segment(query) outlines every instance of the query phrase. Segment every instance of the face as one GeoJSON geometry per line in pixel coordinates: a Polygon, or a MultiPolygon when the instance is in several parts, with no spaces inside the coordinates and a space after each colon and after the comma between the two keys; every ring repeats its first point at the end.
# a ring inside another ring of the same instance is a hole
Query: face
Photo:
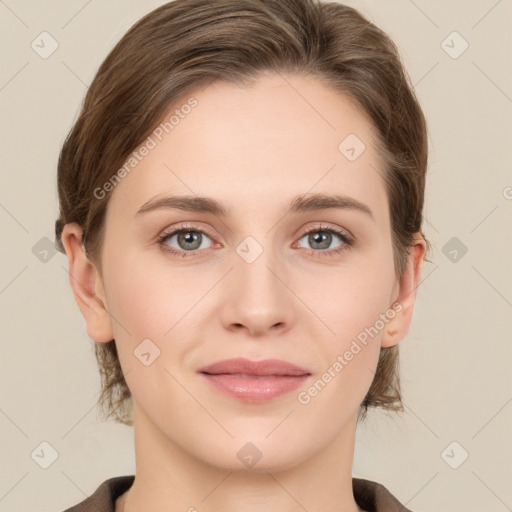
{"type": "Polygon", "coordinates": [[[178,447],[200,460],[228,470],[243,467],[237,452],[243,447],[262,453],[257,469],[284,469],[306,460],[346,434],[373,379],[381,346],[396,344],[386,333],[403,329],[397,308],[391,308],[401,291],[394,270],[388,202],[382,178],[382,163],[374,144],[372,124],[348,98],[327,88],[312,76],[264,74],[254,86],[242,88],[220,82],[191,92],[168,116],[193,96],[197,102],[164,137],[153,135],[154,146],[110,193],[106,222],[101,292],[108,315],[102,325],[105,340],[115,338],[122,368],[134,402],[135,425],[158,437],[164,445],[178,447]],[[215,362],[240,357],[254,361],[277,359],[295,364],[307,372],[291,391],[254,400],[254,395],[235,395],[224,392],[199,370],[215,362]],[[225,212],[147,206],[158,200],[179,196],[214,199],[225,212]],[[331,199],[329,208],[310,200],[318,194],[321,200],[331,199]]]}

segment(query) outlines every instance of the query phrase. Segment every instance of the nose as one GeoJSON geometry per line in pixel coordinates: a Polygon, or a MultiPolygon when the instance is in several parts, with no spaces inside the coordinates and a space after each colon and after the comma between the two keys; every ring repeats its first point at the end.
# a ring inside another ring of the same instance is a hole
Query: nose
{"type": "Polygon", "coordinates": [[[245,330],[250,336],[257,337],[277,333],[281,333],[290,329],[296,317],[297,300],[290,288],[289,279],[289,274],[269,250],[264,250],[258,258],[250,263],[236,254],[234,260],[234,269],[226,276],[221,318],[224,326],[227,330],[238,331],[245,330]]]}

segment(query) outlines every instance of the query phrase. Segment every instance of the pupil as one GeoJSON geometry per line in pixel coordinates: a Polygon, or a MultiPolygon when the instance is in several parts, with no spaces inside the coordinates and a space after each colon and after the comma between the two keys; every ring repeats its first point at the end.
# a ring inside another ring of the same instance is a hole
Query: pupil
{"type": "Polygon", "coordinates": [[[201,234],[196,232],[190,231],[186,231],[179,235],[179,242],[183,249],[197,249],[201,245],[200,238],[201,234]]]}
{"type": "Polygon", "coordinates": [[[320,246],[316,248],[322,249],[326,249],[329,245],[330,235],[329,233],[321,232],[316,232],[316,234],[312,235],[311,236],[312,242],[310,242],[313,246],[314,248],[314,244],[319,244],[320,246]]]}

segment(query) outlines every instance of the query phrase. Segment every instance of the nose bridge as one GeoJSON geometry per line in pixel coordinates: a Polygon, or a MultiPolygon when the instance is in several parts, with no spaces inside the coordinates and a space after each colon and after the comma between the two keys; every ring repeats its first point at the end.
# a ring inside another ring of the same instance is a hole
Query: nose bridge
{"type": "Polygon", "coordinates": [[[249,236],[240,243],[236,249],[235,268],[236,279],[240,286],[241,293],[248,291],[257,298],[267,300],[273,300],[275,296],[281,294],[282,284],[276,276],[282,267],[279,263],[271,242],[272,238],[268,237],[262,242],[257,241],[254,237],[249,236]]]}
{"type": "Polygon", "coordinates": [[[268,329],[276,324],[288,324],[291,319],[291,312],[292,308],[290,292],[285,285],[284,266],[280,264],[278,256],[271,246],[271,237],[265,238],[265,244],[261,243],[249,235],[236,247],[233,261],[234,267],[230,277],[228,316],[227,321],[231,324],[242,324],[252,331],[268,329]]]}

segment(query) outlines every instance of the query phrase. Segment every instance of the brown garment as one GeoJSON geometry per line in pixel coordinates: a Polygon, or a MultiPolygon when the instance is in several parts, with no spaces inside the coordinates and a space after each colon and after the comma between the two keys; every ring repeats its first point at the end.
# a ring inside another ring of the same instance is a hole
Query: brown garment
{"type": "MultiPolygon", "coordinates": [[[[389,492],[385,486],[376,482],[359,478],[352,478],[353,490],[356,503],[367,512],[413,512],[404,506],[389,492]]],[[[103,482],[96,490],[93,494],[78,504],[65,510],[64,512],[115,512],[115,502],[117,498],[131,487],[135,477],[134,475],[128,475],[111,478],[103,482]]]]}

